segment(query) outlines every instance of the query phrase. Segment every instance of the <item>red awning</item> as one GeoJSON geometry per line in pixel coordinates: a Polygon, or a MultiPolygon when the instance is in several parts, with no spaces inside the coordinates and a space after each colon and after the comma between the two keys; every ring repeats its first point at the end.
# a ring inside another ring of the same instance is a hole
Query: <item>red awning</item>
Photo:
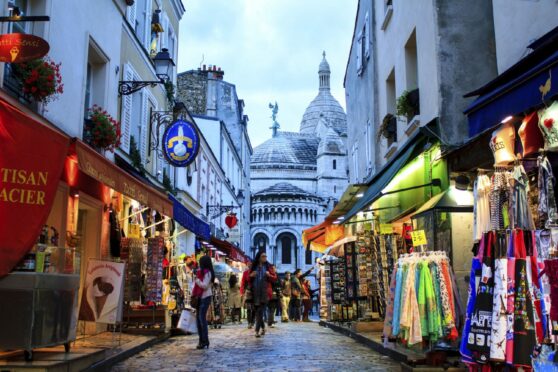
{"type": "Polygon", "coordinates": [[[250,261],[248,257],[243,253],[235,246],[229,242],[218,239],[214,237],[211,237],[210,242],[213,245],[218,249],[222,251],[227,254],[229,258],[235,261],[242,262],[246,263],[250,261]]]}
{"type": "Polygon", "coordinates": [[[0,277],[8,274],[33,246],[52,208],[69,147],[70,139],[28,110],[12,99],[0,94],[0,257],[0,277]]]}
{"type": "Polygon", "coordinates": [[[173,216],[173,204],[165,194],[142,182],[132,176],[111,162],[103,156],[81,141],[77,139],[76,144],[76,149],[79,167],[82,172],[115,190],[155,210],[164,215],[171,217],[173,216]]]}

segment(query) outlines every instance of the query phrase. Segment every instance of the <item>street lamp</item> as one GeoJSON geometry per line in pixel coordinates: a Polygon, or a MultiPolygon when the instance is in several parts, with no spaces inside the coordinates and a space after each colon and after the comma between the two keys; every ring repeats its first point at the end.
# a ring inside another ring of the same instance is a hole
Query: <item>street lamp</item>
{"type": "Polygon", "coordinates": [[[119,95],[129,95],[147,86],[155,86],[158,84],[166,84],[170,79],[170,74],[175,64],[166,48],[164,48],[153,58],[156,74],[159,80],[155,81],[120,81],[118,89],[119,95]]]}

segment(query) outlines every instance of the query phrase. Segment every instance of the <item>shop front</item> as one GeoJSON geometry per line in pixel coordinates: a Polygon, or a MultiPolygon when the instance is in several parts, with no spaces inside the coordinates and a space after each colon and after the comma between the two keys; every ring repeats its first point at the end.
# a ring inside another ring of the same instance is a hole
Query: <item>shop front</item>
{"type": "Polygon", "coordinates": [[[472,140],[448,156],[454,170],[460,172],[462,179],[470,179],[474,186],[474,256],[471,261],[470,277],[466,319],[460,350],[464,361],[473,368],[488,371],[509,368],[529,370],[557,370],[558,364],[554,360],[558,324],[557,299],[552,289],[558,282],[555,274],[558,267],[556,240],[558,218],[555,199],[556,185],[554,176],[558,166],[557,148],[558,130],[558,83],[554,77],[558,75],[557,31],[553,30],[531,45],[532,52],[498,77],[470,95],[478,97],[466,111],[472,140]],[[472,159],[468,154],[475,154],[472,159]]]}

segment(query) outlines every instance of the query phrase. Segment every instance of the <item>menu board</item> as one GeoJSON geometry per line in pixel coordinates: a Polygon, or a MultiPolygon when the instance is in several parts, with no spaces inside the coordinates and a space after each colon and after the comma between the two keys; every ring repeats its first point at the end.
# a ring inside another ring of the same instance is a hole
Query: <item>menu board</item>
{"type": "Polygon", "coordinates": [[[162,264],[164,253],[164,238],[160,237],[148,238],[147,260],[146,269],[146,301],[161,302],[162,298],[162,283],[163,269],[162,264]]]}
{"type": "Polygon", "coordinates": [[[346,298],[345,293],[345,283],[346,278],[345,269],[345,261],[343,258],[339,258],[338,260],[330,262],[331,286],[331,293],[332,303],[336,304],[340,304],[344,302],[346,298]]]}

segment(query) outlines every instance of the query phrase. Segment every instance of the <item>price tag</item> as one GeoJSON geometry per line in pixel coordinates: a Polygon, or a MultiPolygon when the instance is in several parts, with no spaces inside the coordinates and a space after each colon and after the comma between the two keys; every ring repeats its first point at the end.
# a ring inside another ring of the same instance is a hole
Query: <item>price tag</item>
{"type": "Polygon", "coordinates": [[[393,228],[391,224],[380,224],[380,234],[392,234],[393,232],[393,228]]]}
{"type": "Polygon", "coordinates": [[[415,231],[412,231],[411,234],[413,245],[413,246],[417,247],[416,246],[426,245],[427,243],[426,235],[425,234],[424,230],[419,230],[415,231]]]}

